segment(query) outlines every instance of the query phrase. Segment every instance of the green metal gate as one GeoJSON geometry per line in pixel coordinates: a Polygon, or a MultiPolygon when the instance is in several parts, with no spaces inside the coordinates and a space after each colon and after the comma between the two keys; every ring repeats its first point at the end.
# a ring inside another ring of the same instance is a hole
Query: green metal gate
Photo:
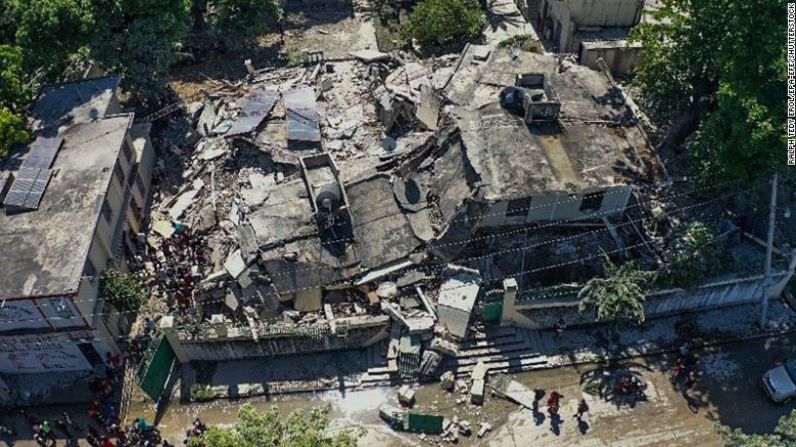
{"type": "Polygon", "coordinates": [[[162,336],[152,341],[152,348],[145,357],[138,371],[138,383],[145,393],[157,403],[165,387],[171,372],[174,366],[176,358],[174,351],[165,337],[162,336]]]}
{"type": "Polygon", "coordinates": [[[485,322],[499,322],[501,319],[503,307],[503,301],[496,301],[494,302],[489,302],[485,303],[483,309],[482,313],[482,317],[485,322]]]}
{"type": "Polygon", "coordinates": [[[443,416],[412,413],[409,413],[407,420],[407,431],[420,433],[435,434],[440,434],[443,430],[443,416]]]}

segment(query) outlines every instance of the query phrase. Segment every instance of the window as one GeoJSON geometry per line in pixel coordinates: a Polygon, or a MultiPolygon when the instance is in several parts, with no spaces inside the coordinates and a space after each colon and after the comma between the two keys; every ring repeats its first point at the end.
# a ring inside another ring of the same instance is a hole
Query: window
{"type": "Polygon", "coordinates": [[[580,207],[580,211],[588,213],[596,211],[601,208],[605,193],[602,191],[598,191],[600,192],[589,193],[582,199],[580,207]]]}
{"type": "Polygon", "coordinates": [[[101,212],[103,216],[108,223],[110,223],[112,215],[112,210],[111,208],[106,199],[105,201],[103,201],[101,212]]]}
{"type": "Polygon", "coordinates": [[[117,160],[117,162],[114,169],[114,176],[118,179],[120,186],[124,187],[125,181],[125,175],[120,163],[117,160]]]}
{"type": "Polygon", "coordinates": [[[133,184],[136,179],[137,175],[136,177],[137,166],[134,166],[130,173],[130,174],[127,180],[127,186],[128,188],[132,187],[133,184]]]}
{"type": "Polygon", "coordinates": [[[122,150],[125,158],[130,164],[133,160],[133,152],[130,146],[131,145],[128,145],[126,141],[125,141],[122,146],[122,150]]]}
{"type": "Polygon", "coordinates": [[[87,260],[84,267],[83,276],[90,280],[90,281],[94,281],[96,279],[97,273],[96,269],[91,260],[87,260]]]}
{"type": "Polygon", "coordinates": [[[531,205],[532,198],[523,198],[521,199],[509,200],[506,215],[508,217],[526,217],[530,209],[531,205]]]}
{"type": "Polygon", "coordinates": [[[140,170],[136,176],[135,175],[135,180],[136,186],[141,194],[145,194],[146,192],[143,179],[141,175],[140,170]]]}

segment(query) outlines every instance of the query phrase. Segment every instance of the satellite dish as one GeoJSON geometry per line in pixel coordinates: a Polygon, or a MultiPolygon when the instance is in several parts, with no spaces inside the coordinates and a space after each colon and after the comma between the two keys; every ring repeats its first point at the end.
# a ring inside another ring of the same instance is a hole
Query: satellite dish
{"type": "Polygon", "coordinates": [[[382,146],[386,151],[390,152],[394,151],[397,147],[397,142],[394,138],[390,137],[386,137],[382,142],[382,146]]]}

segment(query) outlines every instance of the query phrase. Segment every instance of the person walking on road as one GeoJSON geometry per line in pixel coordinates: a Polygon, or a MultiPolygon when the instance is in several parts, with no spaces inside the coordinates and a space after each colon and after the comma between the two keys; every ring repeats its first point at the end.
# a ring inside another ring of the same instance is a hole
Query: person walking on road
{"type": "Polygon", "coordinates": [[[586,399],[581,399],[578,405],[576,415],[575,413],[575,418],[580,421],[584,414],[588,412],[589,411],[589,407],[585,400],[586,399]]]}
{"type": "Polygon", "coordinates": [[[551,415],[554,415],[558,413],[560,405],[560,398],[564,396],[555,391],[552,391],[547,402],[548,410],[551,415]]]}

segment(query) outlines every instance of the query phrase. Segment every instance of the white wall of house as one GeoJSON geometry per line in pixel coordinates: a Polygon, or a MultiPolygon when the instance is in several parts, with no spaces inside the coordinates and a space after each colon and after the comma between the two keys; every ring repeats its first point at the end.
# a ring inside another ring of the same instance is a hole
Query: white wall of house
{"type": "Polygon", "coordinates": [[[588,203],[590,195],[595,193],[584,193],[576,195],[555,192],[543,193],[531,196],[529,204],[527,198],[514,201],[497,201],[487,208],[479,221],[478,225],[482,227],[491,227],[512,226],[544,221],[600,219],[604,216],[609,216],[623,212],[627,206],[633,191],[633,187],[628,185],[609,188],[602,191],[602,199],[599,208],[584,208],[588,203]],[[510,205],[513,212],[509,211],[510,205]],[[524,213],[517,210],[525,210],[524,213]]]}
{"type": "Polygon", "coordinates": [[[97,301],[99,294],[99,277],[101,270],[105,266],[96,266],[98,269],[94,278],[84,278],[79,289],[76,300],[76,304],[80,312],[85,318],[88,323],[93,326],[94,315],[97,311],[97,301]]]}
{"type": "Polygon", "coordinates": [[[580,29],[586,28],[617,27],[632,27],[639,23],[643,9],[643,0],[541,0],[539,4],[539,15],[543,20],[544,34],[546,38],[551,39],[564,51],[573,51],[578,48],[573,39],[573,34],[580,29]],[[556,33],[556,29],[560,29],[560,34],[556,33]]]}
{"type": "Polygon", "coordinates": [[[15,299],[6,300],[0,311],[0,333],[30,329],[60,329],[80,327],[84,327],[85,323],[71,296],[53,296],[46,297],[15,299]]]}
{"type": "Polygon", "coordinates": [[[583,46],[579,58],[579,63],[594,70],[601,70],[598,64],[598,60],[601,56],[613,75],[626,75],[631,73],[639,64],[641,60],[641,47],[637,46],[632,46],[628,47],[624,46],[613,46],[599,47],[591,46],[587,47],[583,46]]]}
{"type": "Polygon", "coordinates": [[[570,19],[580,26],[621,27],[627,27],[634,26],[639,23],[644,4],[643,0],[566,0],[552,3],[559,3],[569,10],[570,19]]]}
{"type": "Polygon", "coordinates": [[[74,332],[39,334],[0,337],[0,372],[14,374],[37,373],[60,371],[86,371],[93,368],[78,346],[78,340],[90,340],[94,338],[94,334],[90,331],[78,331],[74,332]]]}

